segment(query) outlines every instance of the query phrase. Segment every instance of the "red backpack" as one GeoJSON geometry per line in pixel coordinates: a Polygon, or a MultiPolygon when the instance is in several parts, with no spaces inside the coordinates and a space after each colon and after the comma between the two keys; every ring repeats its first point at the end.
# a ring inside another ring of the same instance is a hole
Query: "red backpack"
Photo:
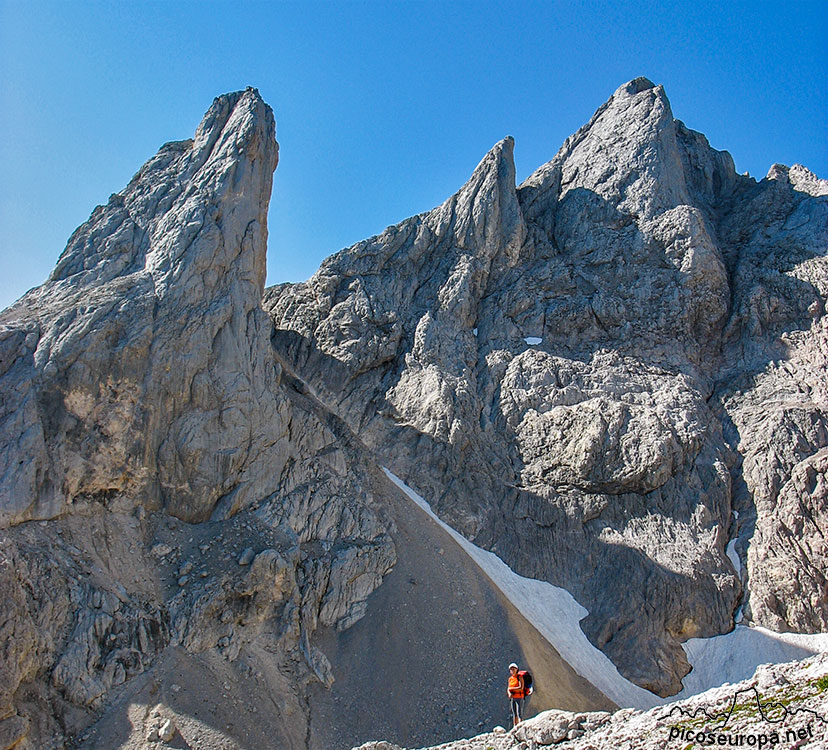
{"type": "Polygon", "coordinates": [[[534,689],[533,678],[531,674],[528,670],[522,670],[518,672],[518,676],[522,678],[524,687],[524,689],[522,697],[527,697],[533,693],[534,689]]]}

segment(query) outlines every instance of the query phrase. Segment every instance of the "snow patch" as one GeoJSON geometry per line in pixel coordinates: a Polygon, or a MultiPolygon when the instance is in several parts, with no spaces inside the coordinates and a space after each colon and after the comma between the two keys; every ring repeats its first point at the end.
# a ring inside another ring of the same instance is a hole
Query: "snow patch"
{"type": "MultiPolygon", "coordinates": [[[[682,692],[664,700],[624,679],[609,659],[589,642],[578,624],[589,612],[567,591],[547,582],[523,577],[515,573],[495,554],[477,547],[436,516],[427,502],[388,469],[382,467],[388,478],[454,538],[461,547],[504,594],[522,613],[570,665],[573,669],[621,707],[645,709],[683,699],[727,683],[737,683],[752,676],[760,664],[781,663],[802,659],[820,652],[828,652],[828,633],[810,634],[777,633],[763,628],[738,625],[730,633],[714,637],[689,640],[682,645],[693,669],[684,679],[682,692]]],[[[732,542],[728,546],[728,556],[732,550],[732,542]]]]}
{"type": "Polygon", "coordinates": [[[736,539],[732,539],[728,544],[726,550],[727,555],[731,561],[736,572],[737,576],[741,578],[741,561],[735,549],[736,539]]]}
{"type": "Polygon", "coordinates": [[[541,344],[542,340],[540,337],[525,337],[524,341],[525,339],[526,344],[534,346],[535,345],[541,344]]]}
{"type": "Polygon", "coordinates": [[[777,633],[764,628],[738,625],[730,633],[705,639],[691,639],[682,645],[694,669],[683,680],[684,690],[668,700],[673,701],[689,697],[725,683],[736,683],[751,677],[759,665],[769,663],[775,664],[804,659],[814,654],[828,651],[828,633],[810,634],[777,633]]]}
{"type": "Polygon", "coordinates": [[[476,327],[474,328],[473,329],[473,334],[475,337],[478,336],[478,328],[476,327]]]}

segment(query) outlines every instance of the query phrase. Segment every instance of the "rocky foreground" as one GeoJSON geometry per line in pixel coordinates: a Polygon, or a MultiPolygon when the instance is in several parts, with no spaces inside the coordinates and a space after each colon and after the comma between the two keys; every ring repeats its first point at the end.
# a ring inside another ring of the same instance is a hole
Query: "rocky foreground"
{"type": "MultiPolygon", "coordinates": [[[[828,654],[820,654],[805,661],[761,666],[750,680],[713,689],[687,700],[669,704],[644,712],[628,709],[613,712],[576,712],[549,710],[529,719],[511,731],[498,727],[492,732],[421,750],[532,750],[553,746],[562,750],[687,750],[696,747],[722,746],[791,748],[821,750],[828,746],[828,654]]],[[[392,742],[367,742],[356,750],[403,750],[392,742]]]]}

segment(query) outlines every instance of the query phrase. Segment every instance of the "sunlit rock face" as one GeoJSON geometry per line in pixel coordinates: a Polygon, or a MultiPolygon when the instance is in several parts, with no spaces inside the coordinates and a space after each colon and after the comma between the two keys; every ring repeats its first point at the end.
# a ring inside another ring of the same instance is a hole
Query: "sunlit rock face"
{"type": "Polygon", "coordinates": [[[442,205],[329,258],[308,282],[265,289],[266,217],[278,149],[272,112],[254,89],[217,97],[191,140],[167,144],[71,237],[49,280],[0,314],[0,739],[0,749],[138,747],[175,734],[194,746],[320,748],[371,732],[376,697],[362,689],[365,654],[401,675],[429,677],[434,653],[455,655],[462,663],[426,701],[415,693],[381,713],[390,740],[418,736],[420,745],[486,723],[499,703],[489,668],[507,649],[540,655],[536,669],[551,704],[610,709],[611,703],[570,669],[419,510],[408,505],[378,467],[385,465],[423,495],[446,522],[523,574],[564,586],[590,611],[580,626],[629,679],[662,695],[675,693],[688,667],[681,641],[728,631],[736,618],[780,630],[819,631],[828,625],[825,474],[828,463],[825,300],[828,289],[828,185],[802,167],[775,165],[761,183],[736,174],[729,156],[674,119],[662,88],[638,78],[619,89],[549,162],[516,187],[511,137],[495,145],[460,191],[442,205]],[[470,676],[488,686],[454,714],[442,707],[466,689],[470,676]]]}
{"type": "Polygon", "coordinates": [[[0,655],[0,748],[144,747],[148,737],[196,736],[210,747],[239,747],[238,738],[262,748],[278,737],[281,748],[305,748],[308,684],[333,680],[331,665],[310,639],[318,627],[345,629],[364,616],[367,598],[396,560],[388,523],[375,500],[379,485],[347,429],[304,395],[301,384],[285,375],[271,345],[272,323],[260,305],[265,281],[266,216],[278,154],[273,113],[254,88],[216,98],[191,140],[167,144],[73,234],[49,279],[0,315],[0,655]]]}
{"type": "Polygon", "coordinates": [[[217,98],[191,141],[166,144],[106,206],[99,206],[71,238],[49,280],[2,314],[4,401],[0,418],[4,437],[0,481],[2,522],[7,525],[30,519],[59,517],[74,502],[107,502],[117,495],[129,495],[151,508],[163,508],[184,520],[204,520],[221,504],[221,512],[244,506],[250,497],[261,495],[265,464],[277,474],[287,455],[283,432],[288,415],[269,345],[270,324],[259,307],[265,278],[266,214],[278,152],[271,109],[253,91],[217,98]]]}
{"type": "Polygon", "coordinates": [[[663,696],[677,692],[689,667],[680,642],[729,631],[736,619],[784,630],[823,631],[828,621],[826,514],[824,455],[828,448],[825,297],[828,290],[828,184],[801,167],[775,166],[761,183],[735,172],[732,159],[674,118],[663,88],[639,77],[619,89],[551,160],[516,188],[511,137],[495,145],[460,191],[442,205],[328,258],[309,281],[266,289],[264,304],[275,322],[274,347],[328,408],[340,416],[383,462],[429,499],[441,517],[478,544],[494,551],[520,573],[566,587],[590,612],[581,627],[629,679],[663,696]]]}

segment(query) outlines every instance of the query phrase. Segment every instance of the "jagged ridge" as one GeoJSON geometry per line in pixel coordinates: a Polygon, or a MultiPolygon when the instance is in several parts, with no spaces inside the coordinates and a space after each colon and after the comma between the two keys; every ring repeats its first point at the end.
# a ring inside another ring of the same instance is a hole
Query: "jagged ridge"
{"type": "Polygon", "coordinates": [[[817,528],[828,512],[818,476],[826,442],[825,340],[826,248],[824,183],[806,171],[792,179],[780,168],[760,183],[736,174],[731,158],[674,118],[662,87],[638,78],[619,89],[549,162],[515,188],[510,139],[495,146],[460,192],[438,207],[327,259],[308,282],[267,289],[264,303],[276,324],[275,346],[329,407],[341,416],[396,474],[431,500],[441,517],[477,544],[497,552],[519,573],[566,587],[590,612],[581,627],[629,679],[662,695],[676,693],[689,666],[680,642],[726,632],[742,614],[747,622],[810,632],[827,626],[826,546],[817,528]],[[725,549],[733,544],[741,562],[736,570],[725,549]],[[805,489],[806,473],[818,494],[805,489]]]}

